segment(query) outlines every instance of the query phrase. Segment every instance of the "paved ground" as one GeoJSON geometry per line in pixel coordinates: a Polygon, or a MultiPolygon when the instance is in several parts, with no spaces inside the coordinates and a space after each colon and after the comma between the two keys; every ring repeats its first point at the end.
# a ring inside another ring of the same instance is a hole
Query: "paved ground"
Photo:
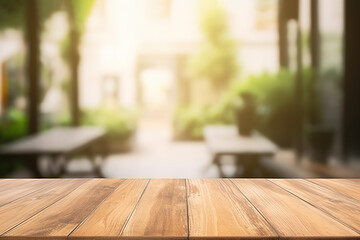
{"type": "MultiPolygon", "coordinates": [[[[123,178],[181,178],[218,177],[218,171],[216,167],[209,165],[210,155],[203,142],[182,142],[172,141],[171,136],[171,129],[167,126],[153,126],[150,128],[140,128],[136,137],[136,147],[134,151],[128,153],[109,156],[103,168],[104,175],[107,177],[116,178],[122,177],[123,178]]],[[[90,165],[83,159],[78,161],[73,161],[69,166],[69,170],[82,169],[86,168],[89,169],[90,165]]]]}
{"type": "MultiPolygon", "coordinates": [[[[103,167],[103,172],[106,177],[113,178],[215,178],[220,176],[218,168],[211,164],[211,156],[204,142],[189,141],[185,142],[173,141],[171,138],[171,127],[166,125],[156,125],[152,124],[150,128],[148,125],[141,125],[136,138],[136,149],[130,153],[113,155],[109,156],[103,167]]],[[[282,152],[275,159],[264,159],[262,171],[257,171],[255,177],[314,177],[315,175],[311,174],[292,164],[293,155],[282,152]],[[285,158],[288,164],[282,163],[285,158]]],[[[233,158],[230,156],[222,160],[228,163],[222,169],[226,176],[233,177],[239,177],[242,170],[238,170],[233,163],[233,158]]],[[[87,171],[91,170],[91,166],[86,159],[78,159],[71,162],[68,167],[69,172],[74,171],[87,171]]]]}

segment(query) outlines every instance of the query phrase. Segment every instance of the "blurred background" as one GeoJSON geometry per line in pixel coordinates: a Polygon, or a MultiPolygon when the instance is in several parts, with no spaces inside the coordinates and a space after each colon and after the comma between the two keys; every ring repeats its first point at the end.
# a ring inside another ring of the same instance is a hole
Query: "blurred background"
{"type": "Polygon", "coordinates": [[[116,178],[241,177],[360,177],[360,57],[359,0],[352,0],[0,0],[0,177],[99,176],[116,178]],[[74,133],[66,135],[68,129],[96,129],[104,131],[101,138],[81,137],[81,145],[74,133]],[[46,170],[51,165],[62,169],[52,175],[46,170]],[[61,151],[47,153],[53,145],[59,148],[65,144],[61,151]],[[21,150],[21,144],[26,145],[26,151],[21,150]]]}

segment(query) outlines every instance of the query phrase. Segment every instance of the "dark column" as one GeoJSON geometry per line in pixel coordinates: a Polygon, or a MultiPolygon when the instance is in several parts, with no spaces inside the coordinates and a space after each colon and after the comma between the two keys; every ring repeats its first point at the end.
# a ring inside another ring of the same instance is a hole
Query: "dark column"
{"type": "Polygon", "coordinates": [[[71,0],[64,1],[65,2],[69,20],[70,24],[70,59],[70,74],[71,78],[70,87],[71,85],[70,94],[70,104],[71,109],[72,125],[77,126],[80,124],[79,96],[78,77],[78,73],[80,61],[79,49],[80,39],[81,34],[80,33],[76,26],[75,19],[75,14],[71,0]]]}
{"type": "Polygon", "coordinates": [[[39,60],[39,29],[37,1],[35,0],[27,0],[26,11],[26,32],[27,56],[27,70],[28,96],[28,133],[33,134],[38,131],[39,119],[39,60]]]}
{"type": "Polygon", "coordinates": [[[78,31],[73,29],[70,34],[71,48],[71,106],[72,120],[72,124],[77,127],[80,123],[79,97],[79,85],[78,72],[79,68],[80,58],[78,50],[79,44],[79,35],[80,35],[78,31]]]}
{"type": "Polygon", "coordinates": [[[311,64],[314,70],[318,71],[320,64],[319,53],[320,49],[319,34],[319,23],[318,14],[319,10],[318,5],[318,0],[312,0],[310,1],[311,5],[310,7],[311,19],[311,27],[310,31],[311,31],[310,35],[311,55],[311,64]]]}
{"type": "Polygon", "coordinates": [[[287,28],[288,20],[297,20],[297,37],[296,41],[297,51],[297,60],[296,58],[297,65],[295,77],[294,90],[294,127],[295,125],[294,134],[294,144],[296,152],[297,158],[300,159],[303,152],[303,87],[303,80],[302,73],[303,69],[302,62],[302,57],[301,32],[299,20],[299,0],[279,0],[279,58],[280,66],[287,68],[289,63],[288,56],[287,28]]]}
{"type": "Polygon", "coordinates": [[[296,20],[298,19],[299,5],[299,1],[297,0],[279,0],[278,5],[278,23],[279,45],[279,63],[281,67],[287,68],[289,63],[288,54],[288,47],[287,36],[288,32],[287,29],[287,25],[288,21],[292,19],[296,20]]]}
{"type": "Polygon", "coordinates": [[[295,87],[295,94],[294,98],[295,108],[295,127],[296,125],[295,134],[295,145],[297,158],[300,160],[303,153],[303,78],[302,49],[302,36],[299,21],[297,23],[297,37],[296,41],[297,49],[297,63],[295,87]]]}
{"type": "Polygon", "coordinates": [[[278,5],[278,33],[279,37],[278,41],[279,47],[279,63],[280,67],[287,68],[289,63],[288,56],[288,52],[287,31],[287,21],[288,21],[287,17],[285,13],[286,9],[285,2],[283,2],[287,0],[279,0],[278,5]]]}
{"type": "MultiPolygon", "coordinates": [[[[313,72],[313,79],[314,87],[316,82],[319,78],[320,68],[320,41],[319,18],[319,7],[318,0],[311,0],[310,3],[311,26],[310,27],[310,41],[311,61],[311,65],[313,72]]],[[[316,108],[315,106],[310,113],[310,119],[309,119],[311,124],[315,124],[318,123],[319,117],[319,113],[315,110],[316,108]]],[[[315,96],[317,95],[316,91],[315,87],[310,95],[310,99],[311,98],[310,102],[316,102],[315,96]]]]}
{"type": "Polygon", "coordinates": [[[344,68],[344,118],[343,122],[344,136],[344,155],[346,159],[353,158],[360,159],[360,81],[360,69],[359,65],[360,61],[360,29],[359,25],[360,21],[360,13],[359,15],[360,4],[360,0],[344,0],[345,18],[345,44],[344,59],[345,63],[344,68]]]}

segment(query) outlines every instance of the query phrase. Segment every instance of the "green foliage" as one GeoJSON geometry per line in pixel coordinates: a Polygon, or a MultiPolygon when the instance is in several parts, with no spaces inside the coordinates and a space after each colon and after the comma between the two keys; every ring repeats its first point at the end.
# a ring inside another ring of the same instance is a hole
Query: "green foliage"
{"type": "Polygon", "coordinates": [[[258,117],[257,128],[266,135],[271,138],[279,144],[283,146],[291,146],[294,123],[293,119],[294,113],[294,75],[290,72],[286,70],[281,70],[274,74],[265,73],[255,76],[251,76],[245,81],[236,83],[233,89],[233,96],[239,95],[242,92],[249,92],[253,94],[257,100],[258,110],[258,117]]]}
{"type": "MultiPolygon", "coordinates": [[[[202,139],[202,129],[205,125],[220,124],[235,124],[234,114],[237,100],[241,92],[249,92],[256,98],[257,110],[258,114],[257,129],[279,144],[280,146],[289,147],[292,142],[292,136],[294,129],[294,84],[295,78],[294,74],[287,70],[281,70],[276,73],[269,73],[265,72],[261,74],[249,76],[247,79],[235,81],[219,103],[208,107],[200,107],[180,108],[176,113],[174,123],[175,135],[183,138],[202,139]]],[[[307,118],[310,111],[314,104],[309,97],[313,87],[312,70],[305,70],[303,74],[304,78],[304,110],[305,118],[307,118]]]]}
{"type": "MultiPolygon", "coordinates": [[[[27,119],[25,113],[17,109],[8,109],[5,113],[1,115],[0,122],[0,145],[16,140],[25,136],[27,132],[27,119]]],[[[3,158],[0,162],[0,177],[6,176],[8,174],[22,167],[22,162],[17,159],[13,159],[10,161],[5,161],[3,158]]]]}
{"type": "Polygon", "coordinates": [[[226,12],[224,8],[218,0],[210,0],[204,2],[201,9],[200,16],[200,27],[204,35],[204,40],[197,54],[190,59],[189,68],[190,73],[196,78],[200,78],[209,80],[215,85],[226,85],[236,75],[237,71],[236,48],[236,44],[228,35],[226,12]]]}
{"type": "Polygon", "coordinates": [[[85,24],[88,17],[94,5],[95,1],[96,0],[65,0],[70,19],[70,24],[73,24],[73,27],[78,31],[82,33],[84,30],[85,24]]]}
{"type": "MultiPolygon", "coordinates": [[[[0,0],[0,29],[11,28],[20,29],[24,27],[25,18],[26,14],[27,0],[0,0]]],[[[63,0],[37,0],[38,7],[39,11],[39,20],[42,25],[54,12],[55,12],[60,10],[63,2],[63,0]]]]}
{"type": "Polygon", "coordinates": [[[265,110],[271,108],[271,106],[280,106],[283,104],[288,104],[289,100],[292,99],[294,87],[293,74],[285,70],[281,70],[274,74],[269,73],[265,72],[259,75],[254,75],[250,76],[244,81],[237,81],[231,89],[231,93],[233,97],[238,95],[242,92],[249,92],[253,94],[256,98],[258,102],[265,110]]]}
{"type": "Polygon", "coordinates": [[[173,124],[175,137],[179,139],[189,139],[198,140],[202,139],[203,135],[202,131],[205,125],[219,125],[230,124],[234,122],[234,117],[233,113],[229,108],[225,101],[222,102],[212,107],[208,106],[198,107],[179,107],[175,112],[174,120],[173,124]]]}
{"type": "Polygon", "coordinates": [[[84,111],[82,122],[83,125],[87,125],[100,126],[104,128],[110,136],[120,136],[125,139],[131,136],[135,132],[136,128],[137,117],[135,112],[124,108],[112,109],[104,108],[100,108],[95,110],[90,110],[84,111]]]}
{"type": "Polygon", "coordinates": [[[9,109],[8,111],[4,113],[1,117],[0,126],[0,144],[3,144],[20,138],[25,136],[27,132],[27,121],[26,114],[23,112],[19,110],[15,109],[9,109]]]}
{"type": "Polygon", "coordinates": [[[226,12],[224,8],[218,0],[211,0],[209,1],[205,1],[201,3],[200,10],[200,28],[204,34],[208,41],[215,42],[220,41],[223,36],[226,35],[228,30],[227,25],[227,19],[226,12]]]}
{"type": "Polygon", "coordinates": [[[70,49],[71,43],[70,38],[68,35],[64,37],[60,43],[60,48],[61,56],[66,62],[70,62],[71,57],[71,53],[70,49]]]}
{"type": "Polygon", "coordinates": [[[39,9],[39,17],[42,24],[45,23],[46,20],[51,17],[52,14],[56,12],[61,10],[63,5],[63,0],[37,0],[37,2],[39,9]]]}
{"type": "Polygon", "coordinates": [[[26,1],[22,0],[1,0],[0,3],[0,30],[7,28],[20,28],[23,26],[25,13],[26,1]]]}
{"type": "MultiPolygon", "coordinates": [[[[290,147],[293,140],[295,111],[294,107],[295,85],[295,74],[287,70],[283,69],[274,74],[264,73],[259,75],[251,76],[244,82],[237,82],[232,89],[232,96],[236,96],[242,92],[250,92],[257,98],[258,112],[258,119],[257,128],[266,135],[283,147],[290,147]]],[[[314,85],[313,76],[311,69],[305,69],[303,72],[303,108],[304,120],[307,121],[315,105],[313,100],[310,96],[312,95],[314,85]]]]}
{"type": "MultiPolygon", "coordinates": [[[[18,29],[23,27],[25,19],[26,14],[27,0],[0,0],[0,29],[10,28],[14,28],[18,29]]],[[[69,10],[72,11],[71,24],[74,24],[75,29],[81,32],[84,30],[84,26],[87,18],[94,4],[95,0],[65,0],[69,10]]],[[[37,0],[39,20],[42,25],[54,12],[62,10],[62,7],[64,7],[64,0],[37,0]]]]}

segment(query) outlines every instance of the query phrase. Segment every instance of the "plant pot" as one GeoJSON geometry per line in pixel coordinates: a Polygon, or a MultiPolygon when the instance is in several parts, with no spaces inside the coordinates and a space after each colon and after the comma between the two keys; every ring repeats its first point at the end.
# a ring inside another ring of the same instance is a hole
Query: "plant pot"
{"type": "Polygon", "coordinates": [[[310,157],[312,161],[317,162],[323,163],[325,164],[330,156],[331,150],[333,146],[334,134],[334,130],[328,127],[320,126],[311,126],[307,128],[307,139],[310,157]]]}
{"type": "Polygon", "coordinates": [[[253,111],[240,110],[237,114],[237,118],[236,120],[238,132],[240,135],[249,136],[253,131],[255,127],[255,112],[253,111]]]}

